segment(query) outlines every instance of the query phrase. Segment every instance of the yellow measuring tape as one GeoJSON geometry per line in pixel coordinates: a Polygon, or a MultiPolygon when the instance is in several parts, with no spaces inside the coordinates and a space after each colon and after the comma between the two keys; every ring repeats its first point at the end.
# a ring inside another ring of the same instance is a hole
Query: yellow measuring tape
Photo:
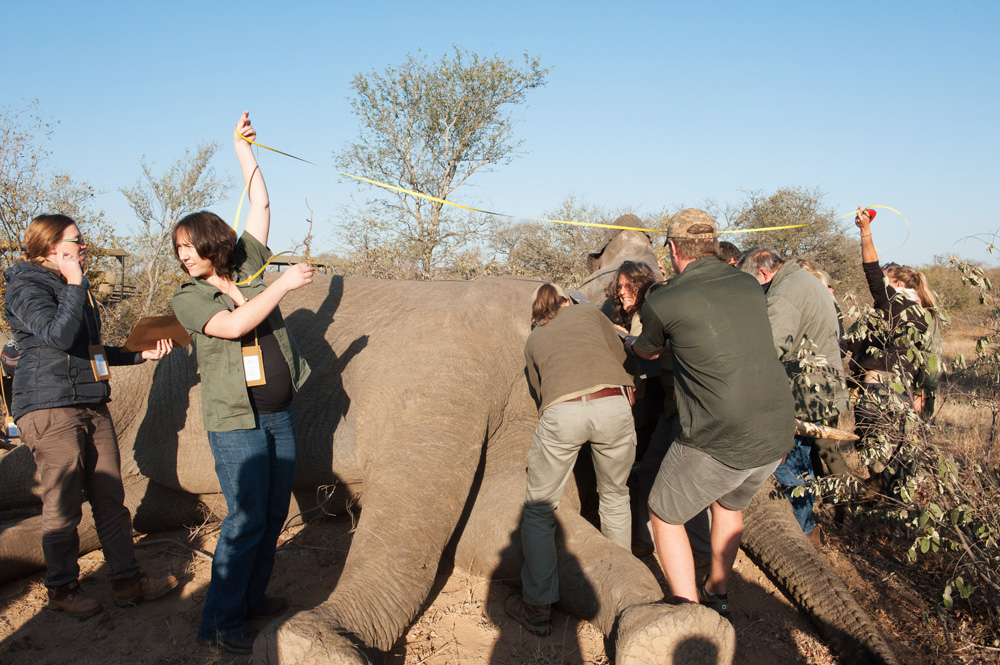
{"type": "MultiPolygon", "coordinates": [[[[869,206],[863,206],[862,210],[872,209],[870,208],[885,209],[894,212],[901,217],[906,225],[907,230],[907,234],[903,242],[905,243],[908,238],[911,229],[907,218],[899,211],[892,207],[881,205],[871,205],[869,206]]],[[[836,219],[841,219],[854,216],[858,213],[854,211],[838,217],[836,219]]]]}
{"type": "Polygon", "coordinates": [[[234,283],[238,286],[249,284],[251,281],[259,276],[273,260],[280,256],[287,254],[291,254],[293,252],[290,250],[286,250],[274,255],[255,273],[244,281],[234,283]]]}
{"type": "MultiPolygon", "coordinates": [[[[536,221],[540,221],[572,225],[624,230],[628,230],[645,232],[666,233],[665,229],[637,227],[632,227],[609,224],[584,222],[541,218],[535,218],[536,221]]],[[[798,224],[792,225],[767,227],[751,229],[718,231],[719,235],[724,234],[746,233],[794,228],[798,228],[811,225],[809,224],[798,224]]]]}
{"type": "MultiPolygon", "coordinates": [[[[463,205],[389,184],[339,171],[335,171],[340,175],[372,184],[376,186],[462,209],[500,217],[512,217],[509,215],[463,205]]],[[[535,221],[539,221],[571,225],[635,231],[665,233],[664,229],[619,226],[619,225],[539,218],[531,218],[535,221]]],[[[718,231],[719,234],[733,234],[758,232],[799,228],[810,226],[810,223],[747,229],[718,231]]],[[[240,135],[243,140],[253,145],[316,166],[312,162],[279,150],[264,145],[240,135]]],[[[245,186],[240,200],[237,212],[237,220],[234,226],[234,231],[237,226],[244,198],[248,190],[245,186]]],[[[893,209],[886,206],[868,206],[878,208],[886,208],[902,215],[893,209]]],[[[907,221],[908,234],[909,225],[907,221]]]]}

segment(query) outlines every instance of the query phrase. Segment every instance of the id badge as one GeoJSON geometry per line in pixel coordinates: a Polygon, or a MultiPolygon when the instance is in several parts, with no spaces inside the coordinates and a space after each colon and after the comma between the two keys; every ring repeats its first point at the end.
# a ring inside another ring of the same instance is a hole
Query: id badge
{"type": "Polygon", "coordinates": [[[246,381],[246,386],[251,387],[265,385],[266,381],[264,373],[264,369],[261,349],[258,345],[250,347],[242,347],[243,362],[246,381]]]}
{"type": "Polygon", "coordinates": [[[95,378],[99,380],[110,380],[110,372],[105,349],[102,345],[90,345],[88,350],[93,371],[95,378]]]}
{"type": "Polygon", "coordinates": [[[19,438],[19,431],[15,422],[13,418],[8,416],[9,417],[5,417],[5,432],[8,439],[15,438],[19,438]]]}

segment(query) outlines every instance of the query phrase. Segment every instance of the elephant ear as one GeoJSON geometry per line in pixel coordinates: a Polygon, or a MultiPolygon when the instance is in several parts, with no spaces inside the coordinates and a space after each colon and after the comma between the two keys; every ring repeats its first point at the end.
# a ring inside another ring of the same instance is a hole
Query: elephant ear
{"type": "Polygon", "coordinates": [[[599,250],[588,254],[586,264],[588,273],[592,273],[598,270],[601,266],[601,257],[609,242],[605,242],[599,250]]]}
{"type": "MultiPolygon", "coordinates": [[[[608,229],[603,241],[600,246],[588,254],[586,262],[587,269],[590,274],[602,267],[602,258],[605,251],[612,241],[623,232],[619,229],[608,229]]],[[[611,225],[633,228],[647,228],[647,226],[638,216],[631,214],[620,215],[611,225]]],[[[652,236],[647,232],[646,236],[652,244],[652,236]]]]}

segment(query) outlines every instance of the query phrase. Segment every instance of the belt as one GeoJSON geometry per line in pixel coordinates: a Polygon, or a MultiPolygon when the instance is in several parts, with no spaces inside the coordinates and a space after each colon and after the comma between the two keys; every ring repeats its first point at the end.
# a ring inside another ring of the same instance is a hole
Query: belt
{"type": "Polygon", "coordinates": [[[590,400],[618,395],[625,396],[624,388],[620,387],[614,387],[602,389],[589,394],[571,398],[564,401],[575,401],[590,400]]]}

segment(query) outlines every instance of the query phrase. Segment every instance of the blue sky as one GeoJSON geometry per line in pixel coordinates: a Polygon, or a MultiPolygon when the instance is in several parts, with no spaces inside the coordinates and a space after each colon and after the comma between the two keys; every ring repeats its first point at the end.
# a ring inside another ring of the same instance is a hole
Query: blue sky
{"type": "MultiPolygon", "coordinates": [[[[1000,2],[869,2],[573,3],[335,2],[311,3],[87,3],[21,1],[4,6],[5,36],[0,42],[0,103],[16,108],[37,97],[44,115],[58,122],[50,145],[53,165],[104,191],[96,204],[121,228],[135,220],[118,188],[135,182],[142,154],[164,168],[201,142],[217,139],[223,146],[214,164],[221,174],[238,175],[229,137],[242,109],[249,109],[261,142],[316,162],[320,169],[265,152],[259,158],[271,192],[275,252],[304,235],[307,197],[322,245],[335,250],[334,227],[345,206],[372,194],[333,174],[333,154],[358,133],[347,99],[353,74],[400,63],[418,48],[436,59],[452,46],[518,59],[526,49],[552,68],[547,87],[531,92],[516,132],[526,154],[452,195],[453,200],[527,218],[541,216],[571,194],[612,209],[629,206],[649,212],[712,200],[721,205],[742,201],[742,190],[773,190],[787,185],[822,189],[828,205],[845,214],[860,204],[889,205],[905,213],[913,229],[906,243],[904,223],[887,212],[878,219],[875,239],[886,258],[918,265],[948,252],[996,263],[970,235],[1000,230],[997,193],[1000,182],[1000,47],[996,38],[1000,2]]],[[[234,218],[239,190],[214,209],[226,219],[234,218]]]]}

